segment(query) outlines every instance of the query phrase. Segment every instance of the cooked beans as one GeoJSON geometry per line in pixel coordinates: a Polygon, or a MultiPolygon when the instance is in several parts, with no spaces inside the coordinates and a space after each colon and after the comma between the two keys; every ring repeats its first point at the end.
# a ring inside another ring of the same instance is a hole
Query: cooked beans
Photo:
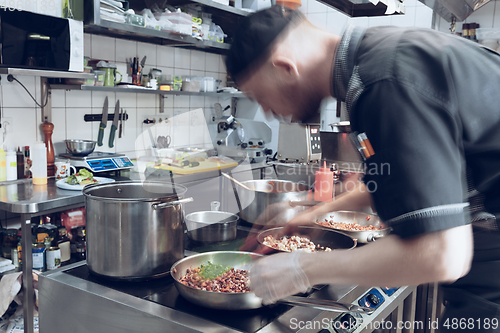
{"type": "Polygon", "coordinates": [[[291,252],[298,250],[302,250],[309,253],[311,252],[324,251],[332,251],[331,248],[325,247],[320,246],[315,244],[306,237],[293,236],[289,237],[283,237],[279,239],[275,239],[272,235],[269,235],[264,238],[263,244],[277,250],[291,252]]]}
{"type": "Polygon", "coordinates": [[[186,271],[186,275],[182,276],[179,281],[185,285],[191,287],[201,290],[207,291],[227,293],[245,293],[250,292],[248,278],[248,271],[233,268],[214,279],[206,279],[199,274],[201,267],[191,268],[186,271]]]}
{"type": "MultiPolygon", "coordinates": [[[[325,221],[320,221],[316,223],[322,226],[341,230],[352,231],[366,231],[371,230],[369,231],[381,230],[381,228],[376,227],[372,225],[366,226],[361,226],[360,224],[356,223],[335,222],[332,220],[323,220],[325,221]]],[[[367,220],[369,220],[369,216],[367,216],[367,220]]]]}

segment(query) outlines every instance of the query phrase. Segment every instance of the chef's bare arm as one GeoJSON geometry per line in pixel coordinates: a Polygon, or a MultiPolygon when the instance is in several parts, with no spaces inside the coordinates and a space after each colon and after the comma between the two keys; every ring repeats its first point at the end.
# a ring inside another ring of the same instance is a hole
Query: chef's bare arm
{"type": "Polygon", "coordinates": [[[393,287],[405,285],[415,285],[433,282],[451,282],[463,276],[469,271],[472,258],[473,241],[471,225],[466,225],[404,239],[394,235],[390,235],[367,245],[350,251],[339,251],[319,253],[301,256],[301,264],[312,284],[376,285],[393,287]]]}

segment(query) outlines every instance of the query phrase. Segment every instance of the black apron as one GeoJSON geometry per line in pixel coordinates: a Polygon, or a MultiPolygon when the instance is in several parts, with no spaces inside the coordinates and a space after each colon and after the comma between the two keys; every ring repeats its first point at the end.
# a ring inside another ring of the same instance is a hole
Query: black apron
{"type": "Polygon", "coordinates": [[[464,277],[451,284],[442,286],[445,305],[445,311],[439,322],[440,332],[479,332],[500,333],[500,231],[481,231],[474,233],[474,256],[470,272],[464,277]]]}

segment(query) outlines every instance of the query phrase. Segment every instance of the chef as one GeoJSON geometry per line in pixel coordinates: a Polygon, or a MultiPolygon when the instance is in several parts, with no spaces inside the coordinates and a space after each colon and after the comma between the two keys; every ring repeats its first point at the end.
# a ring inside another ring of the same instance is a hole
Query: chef
{"type": "Polygon", "coordinates": [[[331,96],[346,103],[353,131],[372,145],[363,156],[374,172],[366,172],[363,181],[354,190],[319,208],[302,214],[288,223],[287,228],[312,222],[316,217],[335,210],[357,210],[369,204],[393,230],[392,234],[373,243],[353,250],[307,254],[299,252],[269,256],[259,261],[250,272],[251,287],[267,304],[318,284],[337,284],[392,287],[440,282],[444,291],[446,310],[439,322],[442,331],[500,332],[500,130],[500,54],[468,40],[428,29],[389,27],[362,28],[349,26],[341,37],[314,27],[300,12],[274,6],[244,18],[239,27],[226,61],[227,69],[243,92],[260,104],[266,113],[273,113],[287,119],[306,122],[317,114],[322,99],[331,96]],[[382,167],[388,165],[390,172],[376,172],[382,167]]]}

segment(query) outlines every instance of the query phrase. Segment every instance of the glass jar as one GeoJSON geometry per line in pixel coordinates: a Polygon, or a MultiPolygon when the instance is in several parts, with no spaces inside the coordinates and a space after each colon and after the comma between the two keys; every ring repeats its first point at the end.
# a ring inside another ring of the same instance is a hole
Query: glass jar
{"type": "Polygon", "coordinates": [[[2,250],[2,255],[4,258],[11,259],[11,255],[12,251],[13,248],[17,248],[17,233],[18,233],[17,229],[7,229],[3,231],[2,250]]]}

